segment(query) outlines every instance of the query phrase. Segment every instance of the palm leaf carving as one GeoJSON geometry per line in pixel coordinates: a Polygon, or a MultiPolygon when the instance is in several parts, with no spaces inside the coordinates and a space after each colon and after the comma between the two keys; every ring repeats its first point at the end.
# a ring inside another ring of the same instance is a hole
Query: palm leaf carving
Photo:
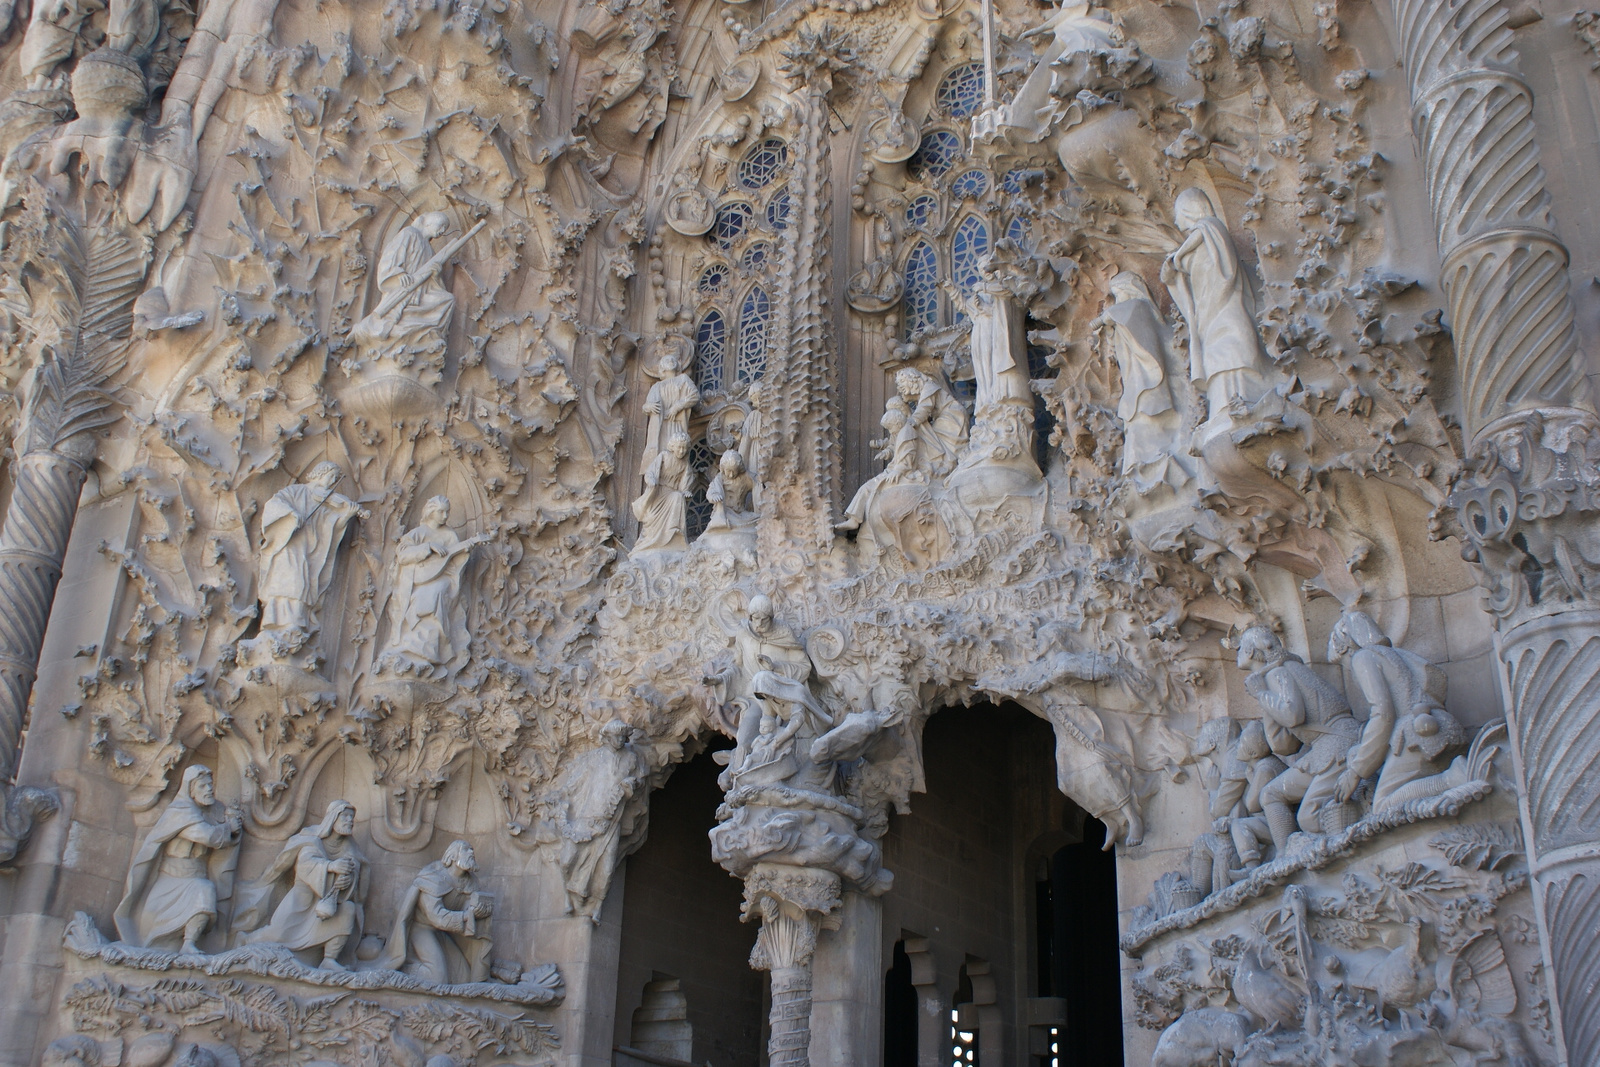
{"type": "Polygon", "coordinates": [[[39,364],[28,402],[24,452],[54,450],[74,436],[96,430],[117,418],[110,381],[125,365],[132,325],[134,301],[142,285],[150,256],[149,239],[127,232],[108,218],[87,225],[76,222],[67,211],[53,211],[45,241],[28,286],[33,305],[38,311],[39,364]]]}

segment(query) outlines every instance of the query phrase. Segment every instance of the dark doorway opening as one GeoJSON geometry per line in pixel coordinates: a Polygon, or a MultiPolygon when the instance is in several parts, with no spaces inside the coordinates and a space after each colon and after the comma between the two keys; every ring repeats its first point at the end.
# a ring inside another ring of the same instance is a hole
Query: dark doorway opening
{"type": "Polygon", "coordinates": [[[885,975],[884,1000],[884,1067],[917,1067],[918,1058],[916,989],[913,984],[912,964],[905,948],[905,942],[901,940],[894,943],[892,965],[885,975]]]}
{"type": "Polygon", "coordinates": [[[1067,1063],[1119,1067],[1124,1064],[1115,854],[1100,848],[1105,838],[1105,825],[1085,815],[1082,841],[1059,848],[1049,859],[1046,876],[1035,883],[1038,966],[1037,996],[1063,998],[1066,1002],[1067,1024],[1049,1034],[1051,1051],[1043,1060],[1045,1067],[1067,1067],[1067,1063]]]}

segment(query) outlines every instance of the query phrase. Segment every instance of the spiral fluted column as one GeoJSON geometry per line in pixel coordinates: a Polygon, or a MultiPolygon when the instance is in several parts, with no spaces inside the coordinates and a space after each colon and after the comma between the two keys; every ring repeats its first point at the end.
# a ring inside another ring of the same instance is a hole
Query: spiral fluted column
{"type": "Polygon", "coordinates": [[[1392,0],[1442,266],[1441,277],[1457,356],[1469,469],[1452,498],[1467,559],[1473,563],[1495,619],[1500,666],[1554,1013],[1571,1065],[1600,1063],[1600,955],[1592,942],[1600,924],[1600,771],[1600,587],[1600,554],[1600,437],[1571,301],[1567,249],[1555,231],[1536,140],[1532,93],[1521,75],[1500,0],[1392,0]]]}

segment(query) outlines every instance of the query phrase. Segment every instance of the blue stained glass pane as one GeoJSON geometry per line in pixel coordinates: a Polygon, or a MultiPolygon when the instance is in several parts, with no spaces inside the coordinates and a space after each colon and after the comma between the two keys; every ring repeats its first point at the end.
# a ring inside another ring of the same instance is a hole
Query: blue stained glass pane
{"type": "Polygon", "coordinates": [[[937,200],[931,195],[923,195],[915,198],[906,208],[906,221],[911,227],[919,229],[930,229],[935,225],[938,214],[937,200]]]}
{"type": "Polygon", "coordinates": [[[923,330],[931,330],[937,326],[938,310],[938,270],[936,257],[933,248],[925,242],[918,242],[906,260],[903,311],[907,337],[923,330]]]}
{"type": "Polygon", "coordinates": [[[759,189],[768,184],[787,161],[787,146],[780,139],[770,138],[751,148],[737,168],[739,184],[748,189],[759,189]]]}
{"type": "Polygon", "coordinates": [[[952,194],[958,197],[969,198],[975,198],[983,195],[988,189],[989,183],[987,175],[977,170],[969,170],[962,174],[953,181],[950,187],[952,194]]]}
{"type": "Polygon", "coordinates": [[[726,265],[718,263],[707,267],[701,274],[697,287],[699,292],[706,294],[718,293],[726,282],[728,270],[726,265]]]}
{"type": "Polygon", "coordinates": [[[712,453],[705,439],[701,438],[690,446],[688,457],[690,467],[695,473],[694,487],[687,502],[687,538],[692,541],[701,534],[709,523],[712,507],[706,496],[712,462],[712,453]]]}
{"type": "Polygon", "coordinates": [[[939,178],[948,172],[961,155],[962,147],[960,138],[949,130],[934,130],[924,136],[917,150],[907,162],[908,175],[918,180],[939,178]]]}
{"type": "Polygon", "coordinates": [[[1019,216],[1011,221],[1007,228],[1006,236],[1011,240],[1019,245],[1026,244],[1029,234],[1029,225],[1026,218],[1019,216]]]}
{"type": "Polygon", "coordinates": [[[953,69],[942,79],[936,94],[936,106],[943,113],[953,118],[963,118],[974,114],[981,104],[983,91],[983,68],[981,63],[973,62],[953,69]]]}
{"type": "Polygon", "coordinates": [[[1024,168],[1013,168],[1006,173],[1002,180],[1002,188],[1006,193],[1017,194],[1023,191],[1032,172],[1024,168]]]}
{"type": "Polygon", "coordinates": [[[754,286],[747,295],[742,305],[740,313],[738,354],[735,380],[743,382],[759,379],[764,374],[772,313],[771,300],[765,290],[754,286]]]}
{"type": "Polygon", "coordinates": [[[773,195],[766,208],[766,218],[769,228],[780,231],[786,229],[789,224],[794,208],[792,195],[786,188],[773,195]]]}
{"type": "Polygon", "coordinates": [[[956,227],[951,246],[952,280],[963,289],[972,290],[979,280],[978,264],[990,249],[990,238],[987,225],[977,216],[968,216],[956,227]]]}
{"type": "Polygon", "coordinates": [[[695,356],[700,389],[704,392],[715,392],[721,389],[727,330],[725,318],[720,311],[712,310],[700,323],[696,333],[695,356]]]}
{"type": "Polygon", "coordinates": [[[720,247],[725,250],[731,248],[746,231],[754,215],[753,208],[749,204],[740,202],[724,205],[718,209],[709,237],[720,247]]]}
{"type": "Polygon", "coordinates": [[[770,262],[773,254],[773,247],[768,241],[760,241],[751,245],[744,253],[741,259],[741,264],[746,271],[755,271],[761,269],[770,262]]]}

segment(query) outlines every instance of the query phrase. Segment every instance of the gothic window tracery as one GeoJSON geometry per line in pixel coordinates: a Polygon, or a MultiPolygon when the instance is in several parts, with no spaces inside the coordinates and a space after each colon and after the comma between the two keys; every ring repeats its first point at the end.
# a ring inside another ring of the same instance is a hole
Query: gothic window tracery
{"type": "Polygon", "coordinates": [[[736,380],[742,383],[757,380],[764,375],[772,313],[771,300],[765,289],[758,285],[750,289],[741,306],[739,324],[739,340],[736,369],[736,380]]]}
{"type": "Polygon", "coordinates": [[[702,318],[696,331],[695,348],[695,359],[699,388],[703,394],[721,391],[722,387],[727,331],[726,319],[720,310],[712,309],[702,318]]]}

